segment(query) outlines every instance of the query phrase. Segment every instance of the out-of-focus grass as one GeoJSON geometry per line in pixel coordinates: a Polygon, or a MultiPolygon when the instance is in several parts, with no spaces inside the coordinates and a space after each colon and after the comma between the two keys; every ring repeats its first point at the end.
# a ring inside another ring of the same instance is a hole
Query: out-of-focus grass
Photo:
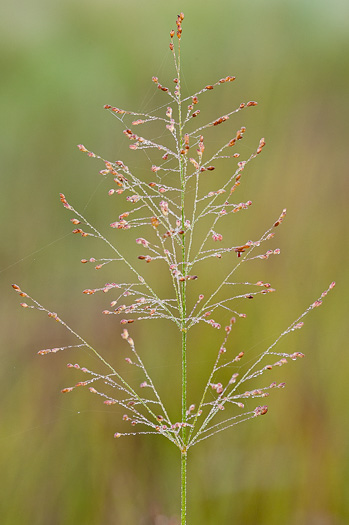
{"type": "MultiPolygon", "coordinates": [[[[219,6],[152,2],[10,2],[3,9],[1,36],[1,224],[1,417],[0,444],[1,524],[153,524],[159,515],[174,516],[179,512],[179,469],[177,452],[159,439],[112,440],[122,414],[112,408],[106,408],[84,391],[61,397],[58,390],[73,383],[72,372],[65,369],[67,361],[83,361],[77,353],[36,358],[35,351],[64,341],[64,335],[38,313],[17,311],[18,298],[10,291],[10,282],[16,282],[104,348],[111,359],[123,352],[117,323],[99,314],[105,305],[104,299],[81,297],[81,289],[116,279],[111,268],[100,274],[79,265],[79,258],[98,254],[98,247],[71,236],[68,218],[57,197],[61,190],[102,229],[119,215],[105,195],[108,187],[98,174],[100,164],[79,154],[74,145],[81,143],[109,158],[125,158],[131,167],[141,161],[130,154],[120,128],[102,108],[104,103],[135,109],[153,108],[167,101],[149,80],[155,74],[165,83],[173,76],[167,37],[178,10],[185,11],[183,46],[184,76],[190,92],[229,73],[238,76],[233,86],[206,95],[207,112],[218,116],[243,101],[258,99],[259,105],[210,137],[215,141],[244,123],[248,129],[239,151],[248,156],[261,136],[266,136],[267,148],[249,169],[237,198],[255,203],[248,213],[238,215],[227,234],[232,239],[254,238],[272,223],[284,206],[290,211],[274,243],[282,249],[280,257],[250,269],[254,277],[271,282],[279,292],[248,304],[249,318],[236,334],[237,348],[258,353],[334,279],[339,283],[323,307],[314,312],[300,333],[286,341],[284,346],[306,352],[306,359],[282,368],[276,378],[288,382],[288,388],[270,397],[268,416],[217,436],[194,449],[189,472],[189,523],[337,525],[348,523],[349,511],[345,494],[349,481],[347,441],[348,427],[346,295],[348,290],[347,204],[348,98],[348,6],[346,2],[220,1],[219,6]]],[[[176,399],[176,373],[180,371],[176,333],[158,325],[135,326],[132,333],[166,396],[176,399]]],[[[212,332],[194,332],[189,358],[193,400],[197,397],[218,343],[212,332]]],[[[211,181],[213,186],[226,176],[223,172],[211,181]]]]}

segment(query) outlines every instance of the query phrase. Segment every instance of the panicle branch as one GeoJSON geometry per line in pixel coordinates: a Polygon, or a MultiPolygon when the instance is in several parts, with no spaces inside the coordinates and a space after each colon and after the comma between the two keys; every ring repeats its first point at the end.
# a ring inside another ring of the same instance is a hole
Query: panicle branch
{"type": "MultiPolygon", "coordinates": [[[[276,366],[280,367],[288,362],[288,359],[294,360],[305,357],[302,352],[296,351],[290,353],[278,352],[272,351],[283,337],[290,333],[303,327],[304,323],[302,320],[308,313],[322,304],[322,300],[335,285],[333,281],[319,298],[310,305],[296,320],[291,323],[265,351],[261,353],[239,380],[239,373],[235,372],[225,384],[221,382],[213,382],[214,375],[223,368],[230,367],[235,363],[239,362],[245,355],[242,350],[235,358],[227,360],[224,364],[219,364],[222,356],[226,353],[226,342],[236,319],[232,318],[230,325],[225,328],[226,332],[226,336],[223,343],[218,352],[218,354],[205,388],[203,396],[200,402],[195,422],[197,421],[197,416],[203,413],[203,407],[210,407],[207,415],[196,433],[192,432],[191,437],[190,445],[194,444],[206,438],[201,436],[209,432],[210,435],[230,427],[232,421],[239,417],[228,418],[215,425],[210,424],[215,415],[219,412],[224,410],[227,403],[232,403],[243,409],[245,404],[237,400],[249,398],[262,397],[267,397],[269,394],[268,390],[275,388],[283,388],[286,384],[273,382],[268,386],[241,391],[241,387],[249,380],[257,378],[265,372],[271,370],[276,366]],[[270,363],[268,363],[258,368],[263,360],[269,356],[277,356],[282,358],[270,363]],[[210,387],[212,391],[216,393],[217,397],[212,401],[206,402],[205,400],[210,387]]],[[[263,415],[267,412],[267,406],[262,407],[258,407],[252,412],[241,414],[241,418],[249,414],[248,418],[263,415]]]]}

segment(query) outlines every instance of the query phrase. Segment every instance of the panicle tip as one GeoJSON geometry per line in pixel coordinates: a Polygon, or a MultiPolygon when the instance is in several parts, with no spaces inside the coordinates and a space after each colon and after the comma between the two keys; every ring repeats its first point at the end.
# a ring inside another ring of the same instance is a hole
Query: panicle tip
{"type": "Polygon", "coordinates": [[[60,199],[64,207],[68,209],[72,209],[72,208],[67,201],[64,194],[62,193],[60,193],[60,199]]]}
{"type": "Polygon", "coordinates": [[[287,212],[287,211],[286,207],[282,212],[278,220],[274,223],[274,227],[276,227],[281,224],[285,217],[287,212]]]}
{"type": "Polygon", "coordinates": [[[73,387],[67,387],[69,388],[65,388],[61,390],[61,393],[66,393],[70,392],[75,388],[73,387]]]}
{"type": "Polygon", "coordinates": [[[182,11],[177,17],[176,23],[177,27],[177,36],[180,41],[182,30],[181,24],[184,18],[184,14],[182,11]]]}
{"type": "Polygon", "coordinates": [[[23,292],[19,286],[15,284],[12,284],[12,288],[22,297],[29,297],[27,293],[23,292]]]}
{"type": "Polygon", "coordinates": [[[268,407],[266,406],[259,406],[255,408],[254,412],[255,416],[264,415],[268,412],[268,407]]]}

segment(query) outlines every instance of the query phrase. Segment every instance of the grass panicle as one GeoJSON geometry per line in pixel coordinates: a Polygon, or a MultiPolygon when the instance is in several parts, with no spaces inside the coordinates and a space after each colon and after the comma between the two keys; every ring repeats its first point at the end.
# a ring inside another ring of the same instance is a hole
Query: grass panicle
{"type": "Polygon", "coordinates": [[[266,143],[262,137],[249,156],[243,159],[236,150],[246,131],[245,126],[230,132],[234,115],[258,105],[255,101],[242,102],[225,114],[206,121],[199,108],[201,97],[212,96],[211,92],[234,82],[236,76],[227,76],[200,89],[191,96],[183,96],[181,81],[181,47],[183,12],[176,19],[176,29],[170,32],[170,51],[173,56],[175,75],[170,88],[163,85],[156,76],[151,80],[166,99],[155,112],[141,113],[117,108],[108,104],[103,107],[124,126],[123,133],[130,140],[130,150],[145,152],[148,176],[141,178],[121,160],[109,161],[80,144],[78,149],[102,163],[101,176],[111,181],[110,197],[116,199],[120,213],[110,225],[110,237],[103,236],[61,193],[61,202],[70,214],[74,234],[96,238],[108,248],[110,257],[101,259],[81,259],[83,264],[92,263],[98,271],[108,264],[116,263],[116,275],[122,276],[123,266],[132,277],[128,282],[110,282],[101,287],[83,290],[85,294],[106,293],[114,297],[103,314],[116,316],[122,327],[121,337],[128,346],[127,364],[142,371],[143,381],[136,387],[118,371],[118,364],[110,364],[99,351],[64,321],[62,317],[43,306],[17,286],[12,286],[26,302],[21,303],[22,307],[40,310],[65,328],[75,340],[75,344],[39,350],[40,356],[74,348],[85,348],[99,359],[104,369],[103,373],[75,364],[67,363],[69,368],[79,369],[83,379],[76,384],[62,389],[63,394],[83,387],[99,397],[105,405],[119,405],[124,411],[123,420],[130,424],[129,432],[115,431],[115,438],[140,434],[154,434],[168,439],[179,449],[181,456],[181,525],[186,524],[187,468],[188,450],[194,445],[238,424],[267,413],[268,407],[263,403],[271,391],[286,385],[259,377],[275,368],[304,356],[300,351],[285,353],[277,350],[280,340],[302,327],[307,314],[322,303],[323,299],[334,286],[334,282],[253,361],[249,361],[241,375],[239,366],[244,357],[244,351],[234,353],[229,338],[237,321],[246,317],[237,306],[242,300],[275,292],[270,282],[237,282],[235,276],[241,268],[254,259],[265,260],[280,253],[280,249],[270,248],[270,242],[287,214],[285,208],[263,234],[253,240],[248,239],[242,244],[225,244],[220,228],[221,218],[250,210],[252,201],[240,202],[234,198],[250,163],[259,156],[266,143]],[[182,383],[180,418],[174,418],[166,406],[143,361],[129,332],[130,326],[135,322],[160,319],[174,323],[181,334],[182,383]],[[187,373],[188,333],[194,326],[205,323],[218,332],[219,343],[212,359],[212,366],[200,399],[190,399],[187,373]],[[204,281],[200,295],[194,297],[190,284],[200,278],[201,262],[211,260],[212,267],[228,256],[232,262],[213,292],[206,292],[204,281]],[[155,283],[142,275],[142,263],[165,268],[173,290],[172,296],[164,298],[157,293],[155,283]],[[205,152],[205,131],[221,125],[228,127],[227,139],[214,154],[205,152]],[[134,230],[142,232],[134,239],[140,250],[137,260],[130,260],[118,238],[118,230],[134,230]],[[224,183],[217,188],[213,174],[217,161],[221,170],[221,160],[226,163],[228,174],[224,183]],[[147,124],[155,122],[164,129],[159,139],[148,138],[147,124]],[[250,386],[257,379],[262,381],[258,387],[250,386]],[[229,318],[223,327],[220,320],[229,318]],[[213,188],[207,192],[208,181],[213,188]],[[157,160],[151,161],[152,153],[157,160]]]}

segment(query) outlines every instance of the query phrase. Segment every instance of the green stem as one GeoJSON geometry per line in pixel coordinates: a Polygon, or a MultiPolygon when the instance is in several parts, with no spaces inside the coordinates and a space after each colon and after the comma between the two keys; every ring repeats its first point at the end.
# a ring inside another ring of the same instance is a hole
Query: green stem
{"type": "MultiPolygon", "coordinates": [[[[187,413],[186,415],[187,405],[187,339],[186,320],[186,283],[184,280],[182,283],[182,368],[182,422],[186,423],[187,413]]],[[[181,525],[186,525],[186,508],[187,486],[187,453],[186,448],[187,432],[186,425],[182,429],[182,438],[184,445],[181,451],[181,525]]],[[[181,200],[182,216],[182,228],[184,231],[185,213],[184,205],[185,203],[185,185],[184,160],[180,155],[181,200]]],[[[178,69],[178,77],[179,81],[178,92],[179,122],[179,135],[180,151],[183,147],[183,135],[181,109],[180,72],[180,48],[179,46],[178,69]]],[[[186,265],[185,240],[185,235],[182,235],[182,274],[185,278],[187,272],[186,265]]]]}
{"type": "MultiPolygon", "coordinates": [[[[181,304],[182,357],[182,422],[184,425],[182,428],[182,436],[183,446],[181,450],[181,525],[186,525],[186,510],[187,488],[187,429],[185,425],[187,418],[187,340],[186,317],[186,284],[185,280],[181,284],[181,293],[182,299],[181,304]]],[[[178,107],[179,129],[179,163],[181,190],[181,216],[182,228],[185,232],[185,174],[184,159],[181,153],[183,146],[183,129],[181,107],[181,91],[180,52],[180,42],[179,40],[177,70],[178,80],[178,93],[177,97],[178,107]]],[[[184,278],[187,274],[185,236],[184,233],[181,237],[182,246],[181,248],[182,254],[182,274],[184,278]]]]}
{"type": "MultiPolygon", "coordinates": [[[[182,422],[185,423],[187,416],[186,412],[187,400],[187,365],[186,346],[187,334],[184,326],[182,329],[182,422]]],[[[182,429],[182,437],[184,445],[186,445],[186,425],[182,429]]],[[[183,325],[185,322],[183,320],[183,325]]]]}
{"type": "Polygon", "coordinates": [[[186,508],[187,486],[187,452],[184,448],[181,452],[181,525],[186,525],[186,508]]]}
{"type": "MultiPolygon", "coordinates": [[[[180,48],[180,44],[179,42],[177,67],[178,83],[177,87],[178,89],[177,100],[178,104],[179,134],[179,149],[178,153],[179,157],[179,164],[181,191],[181,216],[182,228],[184,231],[185,215],[185,183],[184,160],[181,151],[183,148],[183,131],[181,105],[181,93],[180,48]]],[[[182,298],[181,305],[181,320],[182,342],[182,423],[186,423],[187,387],[187,370],[186,347],[187,336],[186,323],[186,283],[185,280],[181,283],[181,294],[182,298]]],[[[185,241],[185,236],[184,234],[181,236],[182,274],[184,278],[187,274],[185,241]]],[[[186,429],[185,425],[182,429],[182,435],[184,446],[186,446],[186,429]]]]}

